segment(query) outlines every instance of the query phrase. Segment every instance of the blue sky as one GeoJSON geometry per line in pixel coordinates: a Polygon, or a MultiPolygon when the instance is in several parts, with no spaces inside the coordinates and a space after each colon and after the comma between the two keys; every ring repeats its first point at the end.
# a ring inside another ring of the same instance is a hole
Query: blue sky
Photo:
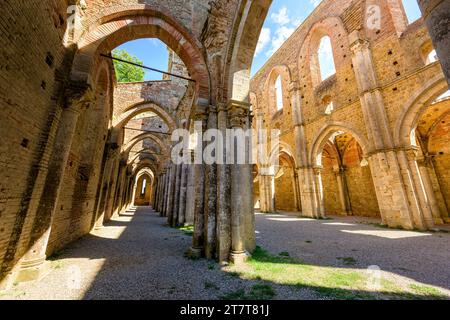
{"type": "MultiPolygon", "coordinates": [[[[271,56],[287,39],[308,16],[322,0],[274,0],[267,17],[262,30],[252,67],[252,76],[260,69],[271,56]]],[[[118,48],[125,49],[133,55],[137,56],[140,60],[144,61],[144,65],[166,71],[168,62],[168,56],[165,44],[157,39],[140,39],[123,44],[118,48]]],[[[403,0],[404,5],[409,18],[410,22],[414,21],[420,17],[420,12],[416,0],[403,0]]],[[[150,71],[146,72],[145,80],[161,80],[163,75],[150,71]]]]}

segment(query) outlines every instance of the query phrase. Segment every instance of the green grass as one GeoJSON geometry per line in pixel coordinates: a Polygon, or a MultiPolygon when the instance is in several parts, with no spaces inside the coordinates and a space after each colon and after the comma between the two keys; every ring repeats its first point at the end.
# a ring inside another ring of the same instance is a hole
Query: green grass
{"type": "Polygon", "coordinates": [[[408,286],[411,289],[417,294],[425,296],[434,298],[435,297],[442,296],[442,292],[436,288],[424,285],[416,284],[412,284],[408,286]]]}
{"type": "Polygon", "coordinates": [[[188,236],[192,236],[194,232],[194,226],[190,225],[186,226],[182,226],[175,228],[181,231],[186,235],[188,236]]]}
{"type": "Polygon", "coordinates": [[[338,257],[337,259],[343,262],[344,265],[348,266],[352,266],[356,265],[356,260],[352,257],[338,257]]]}
{"type": "MultiPolygon", "coordinates": [[[[272,255],[260,247],[257,247],[248,262],[240,266],[231,266],[227,271],[239,275],[241,279],[256,280],[283,285],[302,290],[306,289],[311,290],[323,298],[345,300],[374,299],[441,299],[445,296],[438,290],[432,287],[422,286],[412,286],[405,288],[390,280],[383,279],[379,290],[368,290],[368,275],[365,270],[309,265],[300,260],[285,254],[272,255]]],[[[229,294],[235,299],[246,297],[251,294],[238,290],[229,294]]],[[[343,261],[346,266],[353,266],[357,261],[351,257],[338,258],[343,261]]]]}

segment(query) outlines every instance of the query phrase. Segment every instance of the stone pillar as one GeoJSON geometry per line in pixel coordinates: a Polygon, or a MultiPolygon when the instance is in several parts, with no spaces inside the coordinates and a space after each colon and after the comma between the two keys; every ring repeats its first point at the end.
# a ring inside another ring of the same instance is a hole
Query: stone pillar
{"type": "Polygon", "coordinates": [[[324,193],[322,179],[321,173],[323,168],[320,166],[316,166],[313,171],[315,180],[314,184],[316,188],[315,194],[316,196],[316,200],[317,216],[314,218],[324,218],[326,214],[325,211],[324,197],[324,193]]]}
{"type": "Polygon", "coordinates": [[[446,0],[418,0],[419,5],[421,8],[422,14],[433,42],[434,47],[438,56],[448,83],[450,87],[450,7],[450,1],[446,0]]]}
{"type": "Polygon", "coordinates": [[[318,218],[321,216],[320,207],[317,202],[318,196],[312,164],[308,162],[307,154],[308,154],[306,142],[304,120],[302,110],[302,97],[299,82],[290,82],[289,89],[291,99],[292,111],[292,118],[294,126],[295,154],[295,158],[297,166],[296,171],[298,176],[299,190],[302,207],[302,215],[314,218],[318,218]]]}
{"type": "Polygon", "coordinates": [[[352,213],[350,201],[348,191],[345,174],[345,168],[341,167],[338,167],[333,169],[336,177],[339,195],[340,203],[341,201],[342,214],[345,215],[352,215],[352,213]]]}
{"type": "Polygon", "coordinates": [[[106,221],[110,220],[113,214],[113,205],[115,197],[117,180],[119,167],[119,161],[115,158],[112,160],[113,164],[113,168],[111,172],[111,175],[109,179],[109,190],[106,202],[105,209],[105,213],[106,221]]]}
{"type": "MultiPolygon", "coordinates": [[[[417,213],[417,217],[415,217],[416,225],[421,229],[428,229],[434,227],[434,223],[430,205],[420,171],[417,162],[417,158],[418,150],[415,148],[411,148],[406,151],[406,156],[408,164],[410,175],[409,175],[412,179],[412,187],[414,188],[414,192],[417,196],[418,206],[420,210],[417,213]]],[[[399,153],[402,155],[405,153],[401,152],[399,153]]]]}
{"type": "Polygon", "coordinates": [[[181,172],[180,189],[179,206],[178,213],[178,217],[177,224],[181,226],[184,226],[186,221],[186,195],[187,191],[188,169],[188,164],[184,163],[181,166],[181,172]]]}
{"type": "MultiPolygon", "coordinates": [[[[246,159],[246,164],[233,164],[231,167],[231,249],[230,260],[235,263],[240,263],[246,260],[248,255],[247,252],[253,251],[255,246],[254,223],[253,192],[252,165],[248,156],[251,151],[250,145],[246,144],[246,150],[237,150],[238,154],[244,152],[246,159]]],[[[228,108],[228,112],[231,128],[233,131],[241,129],[245,131],[250,128],[250,104],[238,101],[230,101],[228,108]]]]}
{"type": "Polygon", "coordinates": [[[181,187],[181,182],[182,166],[180,163],[179,165],[175,165],[175,181],[173,211],[172,227],[174,227],[178,226],[179,214],[179,206],[181,187]]]}
{"type": "MultiPolygon", "coordinates": [[[[207,259],[213,259],[216,252],[216,230],[217,222],[216,218],[217,210],[217,168],[216,164],[209,164],[205,166],[205,202],[204,206],[205,212],[204,216],[205,218],[205,246],[204,251],[207,259]]],[[[207,130],[217,130],[218,112],[216,106],[210,106],[208,112],[207,130]]],[[[219,146],[215,140],[216,148],[219,146]]],[[[216,151],[215,157],[218,156],[216,151]]]]}
{"type": "Polygon", "coordinates": [[[168,222],[169,226],[173,226],[174,216],[175,193],[175,192],[177,168],[176,164],[171,164],[169,183],[168,196],[167,214],[168,222]]]}
{"type": "Polygon", "coordinates": [[[164,201],[162,216],[167,217],[168,215],[168,207],[169,197],[170,181],[171,171],[172,171],[170,166],[168,166],[166,170],[165,184],[164,197],[163,201],[164,201]]]}
{"type": "MultiPolygon", "coordinates": [[[[231,208],[230,205],[231,199],[230,195],[231,191],[230,167],[226,162],[226,157],[227,147],[225,142],[223,146],[222,163],[217,164],[217,177],[218,181],[217,190],[217,232],[218,250],[217,254],[219,263],[222,263],[228,261],[230,255],[231,241],[231,223],[230,212],[231,208]]],[[[226,131],[228,127],[227,105],[222,103],[218,108],[218,127],[223,137],[226,137],[226,131]]]]}
{"type": "Polygon", "coordinates": [[[122,160],[120,164],[120,170],[118,181],[119,187],[117,195],[117,202],[116,207],[114,213],[115,216],[119,215],[123,206],[123,201],[124,197],[123,196],[125,192],[126,175],[127,169],[125,160],[122,160]]]}
{"type": "Polygon", "coordinates": [[[436,196],[430,176],[430,171],[434,169],[429,167],[433,166],[429,157],[423,157],[425,158],[416,160],[419,170],[420,175],[422,178],[423,184],[430,207],[435,224],[443,224],[444,222],[443,217],[445,216],[441,212],[436,196]]]}
{"type": "Polygon", "coordinates": [[[420,221],[424,220],[423,213],[422,202],[416,200],[422,196],[416,193],[421,191],[414,186],[414,182],[409,175],[410,169],[405,155],[394,147],[386,113],[383,97],[374,66],[369,42],[361,37],[358,31],[354,31],[349,36],[354,71],[358,86],[361,104],[369,140],[374,150],[370,152],[369,162],[383,222],[392,227],[400,226],[410,229],[415,227],[422,228],[420,221]]]}
{"type": "Polygon", "coordinates": [[[195,166],[193,164],[189,164],[187,168],[187,178],[186,201],[186,205],[185,224],[189,225],[193,225],[194,223],[195,200],[195,182],[194,178],[195,170],[194,171],[195,166]]]}
{"type": "Polygon", "coordinates": [[[203,134],[206,130],[207,124],[207,111],[205,107],[197,106],[194,120],[196,123],[196,130],[202,132],[197,132],[197,146],[195,151],[196,162],[194,165],[194,192],[195,196],[194,205],[194,224],[193,243],[190,251],[190,255],[196,258],[201,257],[204,249],[204,242],[205,202],[204,204],[205,196],[205,166],[203,160],[203,153],[204,147],[203,138],[203,134]]]}
{"type": "Polygon", "coordinates": [[[31,230],[27,253],[22,257],[16,278],[17,282],[36,280],[40,278],[45,272],[46,251],[55,212],[55,208],[58,202],[65,170],[69,156],[80,112],[80,106],[76,104],[63,111],[55,140],[51,159],[49,164],[48,173],[45,183],[44,192],[41,197],[31,230]]]}
{"type": "MultiPolygon", "coordinates": [[[[106,205],[108,197],[109,189],[110,186],[109,181],[112,171],[112,162],[107,155],[108,159],[106,162],[105,168],[104,175],[102,180],[100,197],[96,213],[95,224],[95,229],[99,229],[103,227],[103,224],[105,215],[106,205]]],[[[134,202],[134,191],[133,193],[133,204],[134,202]]]]}
{"type": "Polygon", "coordinates": [[[262,167],[260,171],[260,190],[261,208],[261,212],[268,213],[275,212],[275,203],[274,184],[275,182],[274,175],[269,173],[274,170],[266,167],[262,167]]]}

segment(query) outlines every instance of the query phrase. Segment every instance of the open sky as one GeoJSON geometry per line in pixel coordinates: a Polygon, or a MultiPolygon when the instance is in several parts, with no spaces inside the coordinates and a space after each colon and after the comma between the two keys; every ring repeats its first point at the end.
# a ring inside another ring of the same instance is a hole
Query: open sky
{"type": "MultiPolygon", "coordinates": [[[[274,0],[262,30],[255,56],[252,69],[252,75],[254,75],[307,17],[322,0],[274,0]]],[[[136,56],[145,63],[144,65],[165,71],[167,70],[168,58],[167,50],[165,44],[157,39],[140,39],[123,44],[118,48],[125,49],[131,54],[136,56]]],[[[414,21],[421,16],[416,0],[403,0],[404,5],[410,21],[414,21]]],[[[145,80],[161,80],[163,75],[149,71],[146,73],[145,80]]]]}

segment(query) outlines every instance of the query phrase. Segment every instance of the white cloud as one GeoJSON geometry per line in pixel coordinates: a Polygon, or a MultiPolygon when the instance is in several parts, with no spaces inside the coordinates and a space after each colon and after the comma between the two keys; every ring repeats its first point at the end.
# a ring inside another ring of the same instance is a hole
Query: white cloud
{"type": "Polygon", "coordinates": [[[277,51],[282,45],[292,34],[295,30],[295,28],[289,28],[285,26],[282,26],[275,31],[275,36],[272,40],[272,46],[270,50],[268,51],[267,55],[271,55],[277,51]]]}
{"type": "Polygon", "coordinates": [[[315,7],[319,5],[322,1],[323,0],[309,0],[310,3],[315,7]]]}
{"type": "Polygon", "coordinates": [[[271,19],[273,22],[282,26],[288,24],[290,21],[290,19],[287,13],[287,7],[283,6],[278,12],[274,13],[271,14],[271,19]]]}
{"type": "Polygon", "coordinates": [[[269,43],[271,39],[271,32],[270,28],[263,28],[260,35],[256,49],[255,54],[256,56],[259,55],[269,43]]]}

